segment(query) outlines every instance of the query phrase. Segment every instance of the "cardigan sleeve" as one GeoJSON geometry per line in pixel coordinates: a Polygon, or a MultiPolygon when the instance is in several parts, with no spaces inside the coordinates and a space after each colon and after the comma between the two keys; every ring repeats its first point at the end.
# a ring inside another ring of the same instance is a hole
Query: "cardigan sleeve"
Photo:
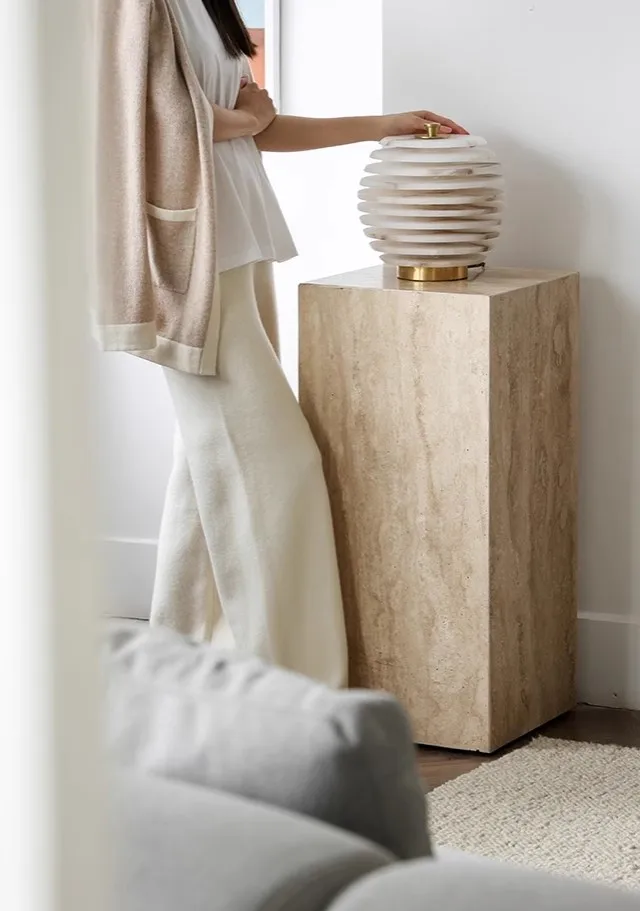
{"type": "Polygon", "coordinates": [[[148,350],[156,346],[155,306],[147,240],[146,181],[145,169],[148,98],[148,77],[153,7],[152,0],[97,0],[96,19],[96,48],[95,211],[97,306],[97,336],[103,350],[148,350]]]}

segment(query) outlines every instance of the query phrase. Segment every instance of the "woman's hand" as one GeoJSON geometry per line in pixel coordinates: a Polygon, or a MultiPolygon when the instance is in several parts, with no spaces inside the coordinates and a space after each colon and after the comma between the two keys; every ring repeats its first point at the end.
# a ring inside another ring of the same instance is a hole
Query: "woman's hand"
{"type": "Polygon", "coordinates": [[[267,91],[261,88],[254,82],[250,82],[243,77],[237,100],[235,109],[244,113],[255,119],[255,127],[254,136],[264,131],[272,122],[275,118],[277,113],[274,104],[267,91]]]}
{"type": "Polygon", "coordinates": [[[440,124],[440,133],[445,135],[450,134],[468,134],[467,130],[454,122],[430,111],[415,111],[400,114],[386,115],[380,117],[380,135],[376,138],[380,140],[389,136],[417,135],[425,132],[427,122],[440,124]]]}

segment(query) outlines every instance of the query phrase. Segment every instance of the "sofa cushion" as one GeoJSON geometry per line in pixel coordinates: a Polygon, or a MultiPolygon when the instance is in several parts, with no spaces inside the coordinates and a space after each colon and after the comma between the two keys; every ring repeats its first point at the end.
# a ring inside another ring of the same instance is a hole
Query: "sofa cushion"
{"type": "Polygon", "coordinates": [[[113,905],[119,911],[323,911],[343,890],[364,875],[387,865],[391,857],[374,845],[313,820],[232,796],[178,782],[127,772],[116,776],[113,787],[115,893],[113,905]]]}
{"type": "Polygon", "coordinates": [[[331,905],[328,911],[386,911],[396,908],[406,911],[425,911],[429,909],[445,909],[449,911],[565,911],[638,911],[640,902],[638,894],[583,881],[566,878],[458,853],[448,853],[441,859],[399,865],[380,871],[353,885],[331,905]]]}
{"type": "Polygon", "coordinates": [[[108,746],[122,764],[154,775],[165,776],[243,796],[314,817],[371,840],[402,859],[426,856],[430,850],[425,817],[425,802],[417,774],[409,722],[398,703],[388,695],[356,690],[337,692],[299,675],[189,641],[170,631],[126,623],[110,627],[107,637],[108,698],[107,704],[108,746]]]}

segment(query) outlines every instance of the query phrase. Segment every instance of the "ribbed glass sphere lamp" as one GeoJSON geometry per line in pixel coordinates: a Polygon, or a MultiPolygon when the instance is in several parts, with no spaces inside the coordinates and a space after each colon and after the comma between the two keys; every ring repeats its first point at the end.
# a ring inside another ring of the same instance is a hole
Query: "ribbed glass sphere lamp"
{"type": "Polygon", "coordinates": [[[414,281],[441,281],[465,279],[473,267],[482,267],[500,232],[504,189],[501,168],[496,156],[481,137],[464,135],[439,135],[437,124],[428,124],[424,135],[387,138],[374,150],[361,183],[359,208],[366,235],[384,263],[396,267],[399,278],[414,281]]]}

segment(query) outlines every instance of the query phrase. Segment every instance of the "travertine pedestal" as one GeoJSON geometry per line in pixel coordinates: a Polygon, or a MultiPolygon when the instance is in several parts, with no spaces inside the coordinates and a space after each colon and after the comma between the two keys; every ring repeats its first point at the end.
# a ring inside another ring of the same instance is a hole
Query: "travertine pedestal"
{"type": "Polygon", "coordinates": [[[300,297],[300,401],[323,453],[333,509],[350,645],[352,685],[387,689],[399,697],[409,711],[419,743],[490,752],[573,707],[576,633],[576,576],[578,276],[556,272],[493,270],[471,282],[417,286],[398,281],[392,271],[378,267],[301,286],[300,297]]]}

